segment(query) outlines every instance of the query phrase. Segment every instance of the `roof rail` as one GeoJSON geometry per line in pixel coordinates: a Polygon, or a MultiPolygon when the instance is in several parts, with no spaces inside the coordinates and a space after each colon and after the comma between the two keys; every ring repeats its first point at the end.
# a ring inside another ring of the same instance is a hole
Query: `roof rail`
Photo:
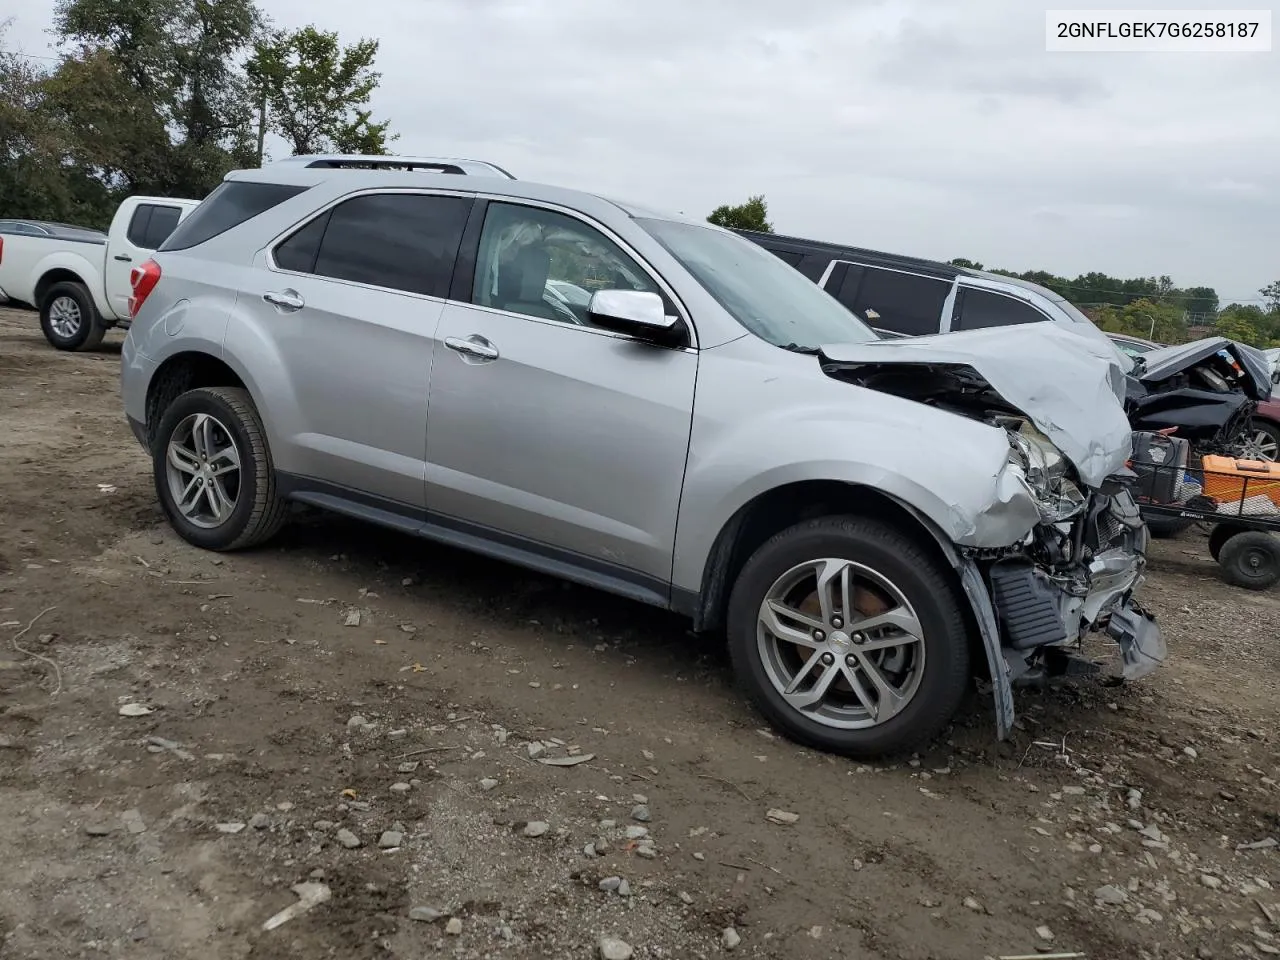
{"type": "Polygon", "coordinates": [[[336,154],[317,154],[293,156],[272,162],[270,166],[287,165],[308,168],[337,169],[360,169],[419,170],[437,173],[488,176],[497,176],[508,179],[517,179],[503,168],[489,162],[455,158],[417,157],[386,155],[336,154]]]}

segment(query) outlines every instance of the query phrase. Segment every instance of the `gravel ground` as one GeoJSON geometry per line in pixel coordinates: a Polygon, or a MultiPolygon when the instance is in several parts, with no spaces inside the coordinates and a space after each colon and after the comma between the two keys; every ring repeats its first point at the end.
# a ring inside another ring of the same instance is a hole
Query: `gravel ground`
{"type": "Polygon", "coordinates": [[[1121,689],[1088,683],[1019,692],[1020,727],[1008,743],[993,742],[990,707],[979,696],[929,751],[896,765],[860,765],[795,746],[769,733],[733,689],[724,650],[666,614],[504,565],[323,515],[302,515],[267,549],[220,557],[185,546],[166,527],[153,498],[149,466],[118,409],[119,334],[90,355],[57,354],[42,341],[34,314],[0,309],[0,851],[0,958],[223,958],[748,957],[925,960],[1078,952],[1091,960],[1256,957],[1280,954],[1277,761],[1275,593],[1249,594],[1220,583],[1199,531],[1159,543],[1144,594],[1169,635],[1171,662],[1153,678],[1121,689]]]}

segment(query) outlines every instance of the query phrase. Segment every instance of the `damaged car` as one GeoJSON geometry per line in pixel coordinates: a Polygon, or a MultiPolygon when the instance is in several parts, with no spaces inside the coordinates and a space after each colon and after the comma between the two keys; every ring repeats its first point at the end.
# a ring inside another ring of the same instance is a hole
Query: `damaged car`
{"type": "MultiPolygon", "coordinates": [[[[1124,375],[1112,351],[1062,331],[1003,329],[900,341],[884,340],[818,287],[765,250],[726,230],[573,190],[491,177],[280,166],[233,172],[134,275],[131,328],[124,344],[121,388],[130,427],[151,459],[157,498],[175,530],[190,543],[219,552],[264,544],[286,521],[291,503],[320,507],[678,612],[699,631],[726,633],[735,672],[747,694],[772,723],[798,741],[861,758],[896,753],[936,736],[953,717],[975,675],[991,682],[1000,736],[1013,725],[1013,680],[1099,665],[1094,647],[1111,651],[1115,676],[1142,677],[1165,657],[1160,629],[1133,597],[1144,571],[1147,534],[1129,491],[1130,430],[1123,411],[1124,375]]],[[[492,596],[507,589],[497,571],[492,596]]]]}

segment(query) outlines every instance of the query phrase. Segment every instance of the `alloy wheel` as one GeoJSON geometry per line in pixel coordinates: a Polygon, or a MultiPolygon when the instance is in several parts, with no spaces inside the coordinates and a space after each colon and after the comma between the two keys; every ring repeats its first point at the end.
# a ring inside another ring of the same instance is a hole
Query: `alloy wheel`
{"type": "Polygon", "coordinates": [[[222,422],[207,413],[197,413],[184,418],[173,432],[168,443],[166,462],[166,477],[174,505],[187,521],[204,529],[216,528],[228,520],[236,508],[240,491],[241,469],[240,454],[232,434],[222,422]]]}
{"type": "Polygon", "coordinates": [[[766,675],[785,703],[801,714],[823,725],[843,729],[869,728],[888,722],[907,706],[919,690],[926,663],[923,624],[902,591],[885,576],[861,564],[842,559],[823,558],[797,565],[778,578],[766,593],[757,617],[757,647],[766,675]]]}
{"type": "Polygon", "coordinates": [[[57,336],[65,340],[69,340],[76,336],[80,329],[82,321],[82,314],[79,304],[71,296],[59,296],[51,302],[49,309],[49,319],[50,327],[57,336]]]}

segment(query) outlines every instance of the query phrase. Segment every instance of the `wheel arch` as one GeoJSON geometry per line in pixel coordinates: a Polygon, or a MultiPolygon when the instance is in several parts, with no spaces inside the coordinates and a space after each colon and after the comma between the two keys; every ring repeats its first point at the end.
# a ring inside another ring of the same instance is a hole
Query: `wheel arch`
{"type": "Polygon", "coordinates": [[[148,447],[155,443],[155,432],[166,408],[180,395],[190,390],[205,387],[225,386],[245,389],[256,404],[257,400],[252,387],[232,366],[213,354],[195,349],[188,349],[174,354],[163,361],[152,375],[148,384],[145,410],[148,447]]]}

